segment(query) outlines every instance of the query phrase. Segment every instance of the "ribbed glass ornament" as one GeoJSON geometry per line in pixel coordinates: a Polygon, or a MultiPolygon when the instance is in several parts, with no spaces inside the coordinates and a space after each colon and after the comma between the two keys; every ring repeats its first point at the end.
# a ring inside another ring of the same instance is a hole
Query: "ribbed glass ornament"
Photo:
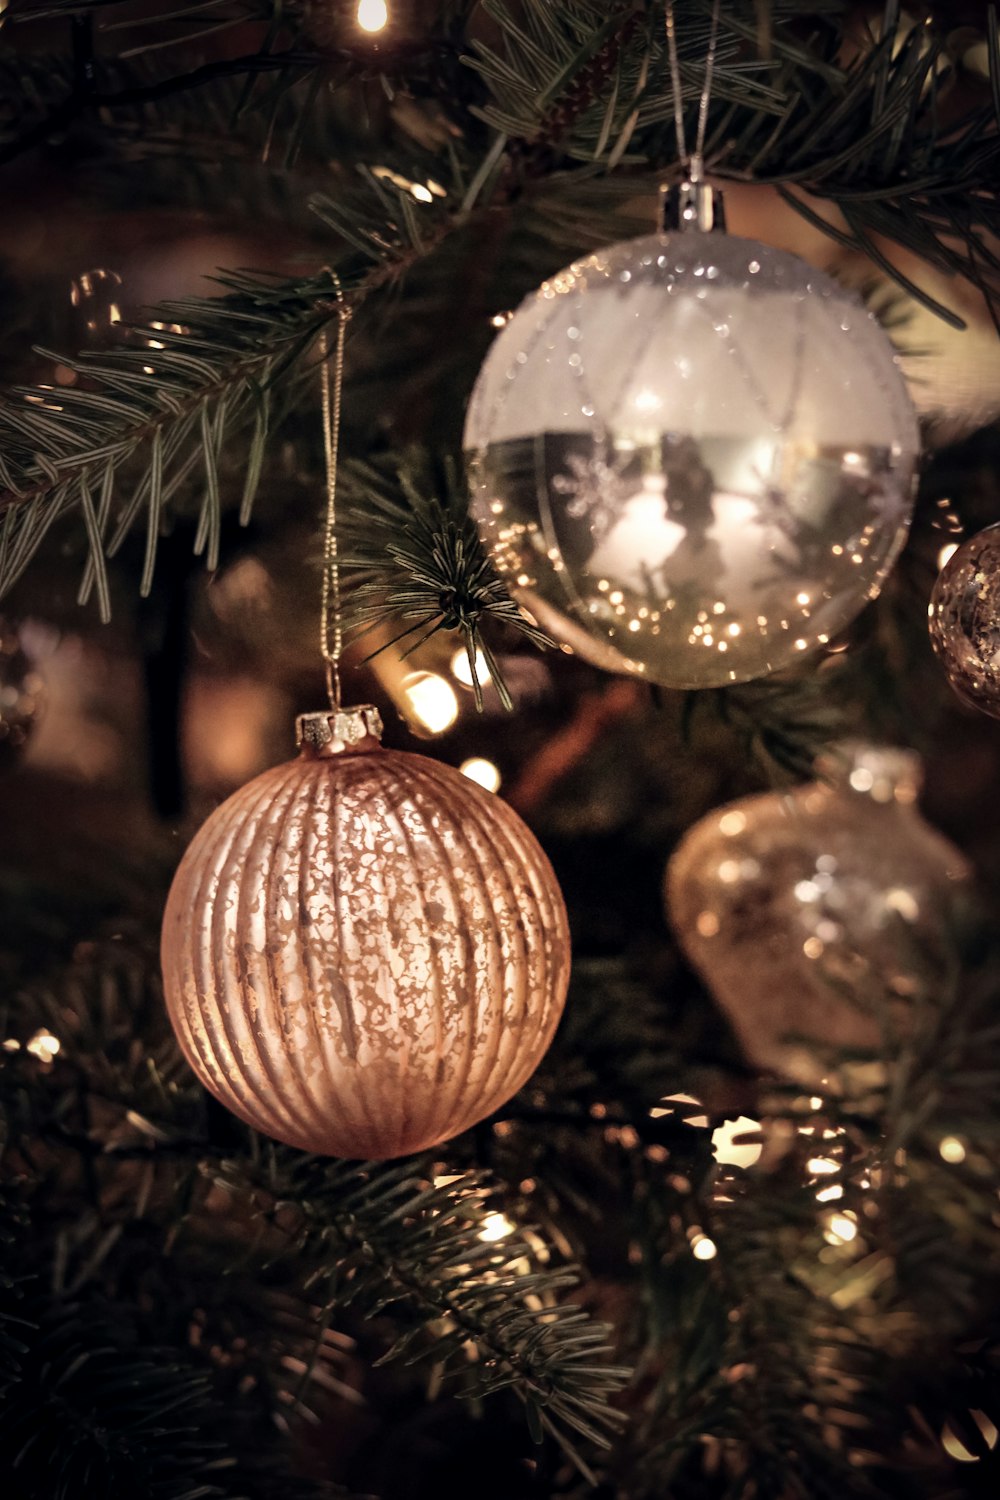
{"type": "Polygon", "coordinates": [[[237,1116],[271,1137],[318,1154],[379,1159],[408,1154],[448,1139],[494,1111],[527,1080],[549,1045],[564,1004],[571,958],[565,909],[551,866],[531,833],[508,805],[446,765],[415,754],[382,749],[369,731],[374,709],[305,717],[306,742],[298,759],[261,774],[219,807],[194,838],[174,878],[163,921],[162,960],[167,1005],[181,1047],[202,1083],[237,1116]]]}

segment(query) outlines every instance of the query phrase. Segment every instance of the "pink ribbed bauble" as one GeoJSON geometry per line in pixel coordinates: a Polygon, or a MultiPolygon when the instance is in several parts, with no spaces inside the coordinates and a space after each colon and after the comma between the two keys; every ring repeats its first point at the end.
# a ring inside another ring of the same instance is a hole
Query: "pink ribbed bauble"
{"type": "Polygon", "coordinates": [[[240,1119],[279,1141],[319,1154],[380,1159],[411,1153],[449,1139],[495,1110],[526,1081],[547,1049],[563,1009],[571,953],[565,909],[551,866],[529,830],[509,806],[448,766],[421,756],[380,747],[378,711],[366,707],[301,717],[299,758],[259,775],[219,807],[196,834],[175,875],[165,911],[161,951],[167,1007],[181,1047],[201,1082],[240,1119]]]}

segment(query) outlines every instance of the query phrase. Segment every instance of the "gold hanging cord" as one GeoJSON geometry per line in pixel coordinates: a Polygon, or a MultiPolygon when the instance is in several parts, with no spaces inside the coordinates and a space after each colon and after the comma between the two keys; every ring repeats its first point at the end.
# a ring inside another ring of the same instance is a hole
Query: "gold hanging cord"
{"type": "Polygon", "coordinates": [[[327,503],[325,524],[321,612],[320,649],[326,668],[327,690],[331,708],[338,711],[341,706],[340,664],[343,647],[343,623],[336,521],[337,468],[340,433],[345,339],[351,310],[345,299],[339,277],[331,270],[337,298],[337,327],[331,376],[329,338],[325,327],[320,337],[320,374],[327,503]]]}

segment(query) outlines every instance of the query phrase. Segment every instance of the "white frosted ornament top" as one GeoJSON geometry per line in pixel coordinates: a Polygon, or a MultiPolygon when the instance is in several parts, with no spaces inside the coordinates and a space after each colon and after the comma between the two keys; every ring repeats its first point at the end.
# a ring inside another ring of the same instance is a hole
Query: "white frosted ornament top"
{"type": "Polygon", "coordinates": [[[906,536],[919,441],[916,417],[888,339],[857,298],[792,255],[718,232],[687,231],[627,241],[570,266],[529,297],[497,338],[476,382],[465,429],[477,520],[493,558],[521,601],[550,632],[599,664],[681,688],[718,685],[764,675],[829,640],[877,593],[906,536]]]}

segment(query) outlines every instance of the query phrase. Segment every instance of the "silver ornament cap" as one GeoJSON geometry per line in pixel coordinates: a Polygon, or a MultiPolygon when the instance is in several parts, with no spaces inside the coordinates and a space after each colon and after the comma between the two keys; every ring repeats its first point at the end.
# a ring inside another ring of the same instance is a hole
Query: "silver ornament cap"
{"type": "Polygon", "coordinates": [[[659,229],[661,233],[681,232],[687,230],[710,231],[727,229],[723,194],[699,177],[693,176],[678,183],[661,185],[659,192],[659,229]]]}
{"type": "Polygon", "coordinates": [[[384,726],[378,709],[373,704],[362,705],[309,712],[296,716],[296,745],[302,755],[326,757],[339,754],[369,750],[379,747],[384,726]]]}

